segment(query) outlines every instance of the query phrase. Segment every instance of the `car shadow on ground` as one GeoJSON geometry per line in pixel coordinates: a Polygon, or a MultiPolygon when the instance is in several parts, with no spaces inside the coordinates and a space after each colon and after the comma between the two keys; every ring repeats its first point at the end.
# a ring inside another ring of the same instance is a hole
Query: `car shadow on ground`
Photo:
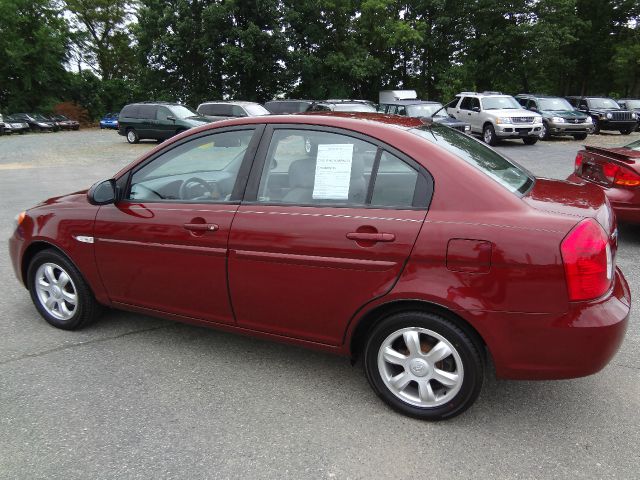
{"type": "MultiPolygon", "coordinates": [[[[234,366],[239,377],[252,378],[258,364],[262,379],[268,378],[272,388],[295,392],[301,391],[318,402],[324,402],[323,410],[365,411],[374,418],[396,419],[403,417],[386,406],[370,388],[365,377],[361,360],[352,365],[350,359],[299,347],[211,329],[173,322],[156,322],[146,316],[110,310],[92,329],[102,329],[112,322],[121,323],[124,317],[134,325],[139,323],[141,328],[131,328],[132,332],[126,335],[129,341],[135,341],[135,348],[142,350],[160,350],[168,362],[189,363],[197,364],[198,368],[211,372],[211,381],[216,383],[217,368],[222,364],[234,366]]],[[[481,397],[470,410],[453,421],[456,425],[491,424],[508,426],[518,421],[521,425],[550,422],[570,425],[583,415],[591,416],[605,407],[593,403],[611,387],[594,376],[583,379],[555,381],[514,381],[497,379],[492,367],[488,365],[481,397]],[[601,394],[594,394],[594,390],[602,390],[601,394]],[[571,405],[568,413],[566,405],[571,405]]],[[[296,402],[290,402],[289,408],[298,409],[296,402]]],[[[272,402],[268,397],[264,402],[272,402]]]]}

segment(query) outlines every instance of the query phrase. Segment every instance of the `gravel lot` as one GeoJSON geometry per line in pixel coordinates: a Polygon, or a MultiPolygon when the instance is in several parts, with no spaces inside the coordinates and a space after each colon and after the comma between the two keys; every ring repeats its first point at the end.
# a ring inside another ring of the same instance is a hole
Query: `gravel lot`
{"type": "MultiPolygon", "coordinates": [[[[0,253],[0,274],[6,281],[0,304],[0,479],[244,478],[603,478],[632,479],[640,477],[640,332],[638,311],[634,310],[625,343],[610,365],[602,373],[582,379],[552,382],[513,382],[488,378],[477,404],[463,416],[444,423],[425,423],[392,413],[371,391],[359,366],[352,368],[347,360],[297,348],[117,311],[107,313],[99,323],[76,333],[50,328],[37,313],[26,292],[13,277],[6,249],[0,253]]],[[[86,130],[82,131],[0,137],[0,237],[9,238],[14,214],[45,198],[85,188],[97,180],[107,178],[156,143],[129,145],[113,131],[86,130]]],[[[542,177],[567,178],[581,142],[554,140],[526,147],[519,141],[504,142],[498,149],[542,177]]],[[[621,226],[618,261],[636,296],[640,290],[640,227],[621,226]]],[[[640,137],[637,132],[630,136],[604,135],[589,137],[591,144],[620,145],[640,137]]]]}

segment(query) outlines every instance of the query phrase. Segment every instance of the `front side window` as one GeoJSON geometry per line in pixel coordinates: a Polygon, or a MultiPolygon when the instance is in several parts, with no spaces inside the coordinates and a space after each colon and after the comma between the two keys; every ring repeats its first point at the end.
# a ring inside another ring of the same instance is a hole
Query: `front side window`
{"type": "Polygon", "coordinates": [[[239,170],[253,133],[252,129],[247,130],[218,133],[198,138],[178,146],[159,156],[132,174],[127,199],[135,201],[173,201],[225,202],[230,200],[239,170]]]}
{"type": "Polygon", "coordinates": [[[244,106],[247,113],[252,116],[259,116],[268,115],[271,113],[266,108],[261,105],[257,104],[248,104],[244,106]]]}
{"type": "MultiPolygon", "coordinates": [[[[404,161],[371,143],[346,135],[319,131],[284,129],[278,129],[273,133],[258,191],[258,202],[266,203],[329,206],[335,205],[360,207],[369,206],[381,208],[411,208],[414,203],[414,195],[421,175],[404,161]]],[[[420,203],[426,205],[428,200],[420,203]]]]}
{"type": "Polygon", "coordinates": [[[525,193],[532,185],[534,181],[534,176],[522,167],[513,163],[482,143],[458,131],[439,125],[435,124],[430,127],[424,126],[412,129],[411,132],[425,139],[431,143],[441,147],[470,164],[512,192],[525,193]]]}

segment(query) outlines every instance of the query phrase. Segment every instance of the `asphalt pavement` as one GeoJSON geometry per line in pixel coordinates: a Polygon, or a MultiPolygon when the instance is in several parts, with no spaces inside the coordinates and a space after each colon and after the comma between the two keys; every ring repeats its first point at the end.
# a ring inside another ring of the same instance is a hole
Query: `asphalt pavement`
{"type": "MultiPolygon", "coordinates": [[[[26,290],[15,280],[6,249],[0,250],[0,277],[5,279],[0,301],[0,479],[54,479],[275,478],[279,479],[440,478],[510,478],[633,479],[640,478],[640,315],[633,309],[627,337],[616,357],[600,374],[567,381],[523,382],[497,380],[489,373],[478,402],[463,415],[446,422],[428,423],[401,416],[385,406],[369,387],[359,364],[352,368],[348,360],[298,348],[118,311],[110,311],[98,322],[79,332],[52,329],[37,313],[26,290]]],[[[129,145],[113,131],[85,130],[0,138],[0,238],[11,236],[13,215],[47,197],[77,191],[111,175],[156,144],[129,145]]],[[[582,142],[554,140],[527,147],[518,141],[504,142],[498,149],[540,176],[565,179],[572,171],[575,154],[582,142]]],[[[622,225],[618,261],[629,282],[636,302],[640,290],[640,227],[622,225]]],[[[640,137],[636,132],[630,136],[604,135],[589,137],[591,144],[621,145],[640,137]]]]}

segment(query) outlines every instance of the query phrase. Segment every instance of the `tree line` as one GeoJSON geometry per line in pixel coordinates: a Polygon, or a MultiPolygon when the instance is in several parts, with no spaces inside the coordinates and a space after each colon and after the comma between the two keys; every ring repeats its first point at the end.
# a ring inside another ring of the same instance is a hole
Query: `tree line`
{"type": "Polygon", "coordinates": [[[0,111],[50,110],[57,102],[71,101],[85,108],[93,118],[107,111],[117,111],[127,102],[151,99],[178,101],[194,106],[202,101],[223,98],[263,101],[279,96],[294,98],[362,98],[375,100],[380,89],[408,88],[417,90],[421,98],[445,100],[462,90],[498,90],[510,93],[537,92],[561,95],[578,94],[640,96],[640,2],[634,0],[191,0],[0,0],[0,111]]]}

